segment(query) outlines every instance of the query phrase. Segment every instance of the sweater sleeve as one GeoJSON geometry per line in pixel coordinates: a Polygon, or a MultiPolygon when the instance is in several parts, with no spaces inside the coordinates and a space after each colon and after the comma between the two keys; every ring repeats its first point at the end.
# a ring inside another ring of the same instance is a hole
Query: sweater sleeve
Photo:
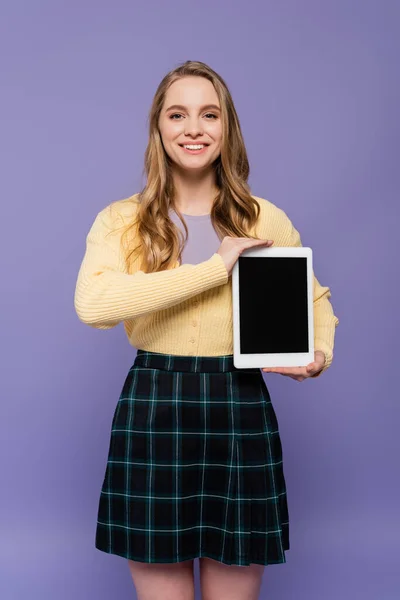
{"type": "MultiPolygon", "coordinates": [[[[329,368],[333,360],[333,352],[335,331],[336,327],[339,323],[339,319],[335,316],[331,302],[329,300],[331,293],[329,288],[320,284],[313,272],[314,306],[314,350],[321,350],[325,355],[325,364],[322,370],[312,377],[318,377],[329,368]]],[[[299,233],[283,210],[278,208],[275,214],[275,221],[273,230],[275,233],[274,242],[274,246],[285,246],[302,247],[301,237],[299,233]]]]}
{"type": "Polygon", "coordinates": [[[86,250],[78,274],[74,298],[74,306],[79,319],[86,324],[99,329],[110,329],[122,321],[135,318],[156,311],[166,309],[206,290],[227,283],[229,277],[224,261],[218,253],[214,253],[208,260],[195,265],[185,264],[169,270],[150,273],[146,273],[140,270],[132,274],[126,272],[125,262],[120,250],[120,235],[105,236],[110,232],[109,212],[107,207],[98,213],[86,237],[86,250]]]}

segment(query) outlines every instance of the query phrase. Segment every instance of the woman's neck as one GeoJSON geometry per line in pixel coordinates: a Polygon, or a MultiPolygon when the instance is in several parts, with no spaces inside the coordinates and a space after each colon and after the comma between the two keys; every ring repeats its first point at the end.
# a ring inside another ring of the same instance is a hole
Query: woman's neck
{"type": "Polygon", "coordinates": [[[174,175],[175,201],[176,206],[181,213],[197,215],[209,214],[215,198],[218,193],[218,189],[215,183],[215,174],[213,172],[206,176],[201,178],[192,177],[190,178],[179,173],[174,175]]]}

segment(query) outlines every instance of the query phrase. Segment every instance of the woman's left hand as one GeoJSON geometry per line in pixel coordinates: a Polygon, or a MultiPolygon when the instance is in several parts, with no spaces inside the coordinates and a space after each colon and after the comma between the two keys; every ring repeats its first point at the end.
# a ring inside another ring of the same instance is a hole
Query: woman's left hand
{"type": "Polygon", "coordinates": [[[308,365],[303,367],[280,367],[262,368],[262,372],[272,372],[288,376],[298,381],[302,381],[307,378],[311,377],[320,371],[324,367],[325,363],[325,354],[321,351],[318,350],[314,352],[314,361],[308,365]]]}

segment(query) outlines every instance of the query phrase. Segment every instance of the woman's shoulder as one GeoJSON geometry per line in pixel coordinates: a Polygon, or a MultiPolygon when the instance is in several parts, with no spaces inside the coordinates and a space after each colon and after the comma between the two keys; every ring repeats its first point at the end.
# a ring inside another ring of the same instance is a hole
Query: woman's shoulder
{"type": "Polygon", "coordinates": [[[252,198],[259,204],[260,208],[260,217],[282,216],[280,215],[285,214],[283,210],[271,201],[265,198],[259,197],[252,194],[252,198]]]}
{"type": "Polygon", "coordinates": [[[256,200],[256,201],[260,207],[259,220],[261,224],[269,227],[286,228],[291,226],[291,222],[286,212],[271,201],[270,200],[252,195],[252,198],[256,200]]]}
{"type": "Polygon", "coordinates": [[[137,211],[139,204],[139,193],[134,194],[134,195],[113,201],[108,204],[99,211],[96,217],[96,219],[101,221],[112,229],[116,229],[128,223],[131,223],[137,211]]]}
{"type": "Polygon", "coordinates": [[[119,218],[123,220],[130,219],[135,216],[139,206],[139,192],[128,197],[113,201],[108,204],[103,210],[106,213],[115,218],[119,218]]]}

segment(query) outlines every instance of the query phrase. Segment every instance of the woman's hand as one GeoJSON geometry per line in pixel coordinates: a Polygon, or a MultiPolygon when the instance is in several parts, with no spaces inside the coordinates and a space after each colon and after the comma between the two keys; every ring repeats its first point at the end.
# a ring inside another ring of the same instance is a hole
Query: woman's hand
{"type": "Polygon", "coordinates": [[[222,257],[229,275],[230,275],[236,262],[244,250],[248,249],[253,249],[264,246],[269,247],[273,244],[272,240],[261,239],[241,237],[237,238],[235,237],[225,236],[222,241],[220,246],[216,252],[222,257]]]}
{"type": "Polygon", "coordinates": [[[325,363],[325,354],[321,351],[318,350],[314,352],[314,360],[315,361],[304,367],[286,367],[262,368],[262,372],[272,372],[288,376],[298,381],[302,381],[307,378],[311,377],[320,371],[324,367],[325,363]]]}

